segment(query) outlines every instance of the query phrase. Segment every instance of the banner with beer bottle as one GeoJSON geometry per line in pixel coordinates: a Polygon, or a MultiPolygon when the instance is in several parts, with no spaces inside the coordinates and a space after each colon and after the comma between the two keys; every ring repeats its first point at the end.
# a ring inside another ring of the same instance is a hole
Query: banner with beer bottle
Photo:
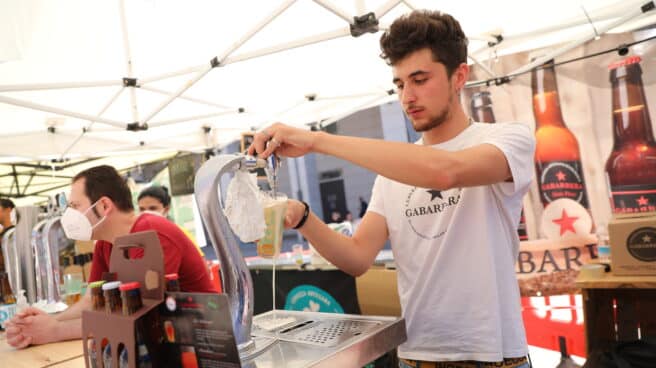
{"type": "MultiPolygon", "coordinates": [[[[596,231],[604,231],[612,213],[656,212],[656,149],[648,107],[648,98],[656,98],[656,78],[650,78],[645,88],[642,68],[648,68],[637,55],[621,56],[614,53],[561,66],[552,60],[502,87],[484,87],[469,94],[472,118],[476,121],[489,122],[520,121],[534,127],[536,140],[534,184],[525,201],[518,233],[520,240],[520,253],[515,266],[523,296],[557,295],[577,293],[575,280],[582,265],[598,259],[596,231]],[[530,86],[530,104],[521,103],[526,99],[526,86],[530,86]],[[500,110],[501,114],[491,108],[495,98],[495,110],[500,110]]],[[[527,54],[508,57],[510,66],[518,57],[530,58],[527,54]]],[[[570,54],[580,55],[582,50],[578,49],[560,57],[566,60],[570,54]]],[[[625,36],[615,36],[605,44],[613,44],[625,36]]],[[[480,73],[474,65],[472,74],[480,73]]],[[[504,65],[503,59],[497,64],[504,65]]]]}

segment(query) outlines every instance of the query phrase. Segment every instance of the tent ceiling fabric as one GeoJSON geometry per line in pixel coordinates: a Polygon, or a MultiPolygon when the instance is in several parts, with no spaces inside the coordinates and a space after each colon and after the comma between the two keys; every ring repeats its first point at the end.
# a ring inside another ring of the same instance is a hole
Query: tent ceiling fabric
{"type": "MultiPolygon", "coordinates": [[[[500,54],[562,43],[565,37],[575,38],[593,32],[585,13],[598,28],[639,8],[646,0],[572,0],[534,1],[512,0],[458,2],[412,1],[346,1],[342,0],[254,1],[219,1],[211,0],[171,1],[137,0],[92,1],[4,0],[0,4],[0,112],[3,131],[0,141],[0,162],[46,160],[63,157],[75,159],[136,151],[195,150],[224,145],[239,138],[239,133],[280,120],[299,126],[322,120],[336,119],[361,109],[396,99],[386,92],[393,88],[390,68],[379,58],[378,33],[351,37],[347,20],[371,12],[379,15],[380,28],[386,28],[396,17],[414,8],[433,8],[450,13],[459,19],[470,40],[470,54],[483,61],[491,56],[488,40],[498,33],[505,39],[492,49],[500,54]],[[127,123],[148,123],[147,131],[125,132],[127,123]],[[124,77],[135,78],[140,88],[124,87],[124,77]],[[210,60],[216,56],[220,66],[211,69],[210,60]]],[[[647,14],[621,26],[625,29],[654,22],[654,14],[647,14]]]]}

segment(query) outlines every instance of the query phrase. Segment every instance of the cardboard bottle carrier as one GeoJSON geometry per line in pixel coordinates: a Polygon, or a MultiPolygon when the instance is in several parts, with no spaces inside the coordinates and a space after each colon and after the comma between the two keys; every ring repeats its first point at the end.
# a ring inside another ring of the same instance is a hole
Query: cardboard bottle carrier
{"type": "Polygon", "coordinates": [[[609,238],[611,249],[611,267],[614,275],[656,275],[656,212],[615,215],[608,225],[609,238]]]}
{"type": "Polygon", "coordinates": [[[106,339],[111,346],[112,367],[119,368],[119,345],[127,349],[129,368],[137,368],[137,347],[136,332],[138,327],[144,343],[148,350],[153,367],[165,366],[161,360],[162,355],[160,342],[163,338],[157,308],[163,302],[165,289],[164,274],[163,253],[156,232],[148,231],[117,238],[111,251],[109,270],[117,275],[117,281],[126,282],[139,281],[143,303],[143,307],[129,317],[121,314],[110,314],[105,311],[84,311],[82,317],[82,326],[85,362],[86,367],[90,367],[89,361],[91,340],[95,342],[97,367],[103,367],[102,343],[106,339]],[[127,253],[130,248],[140,248],[144,250],[144,257],[137,259],[127,259],[127,253]]]}

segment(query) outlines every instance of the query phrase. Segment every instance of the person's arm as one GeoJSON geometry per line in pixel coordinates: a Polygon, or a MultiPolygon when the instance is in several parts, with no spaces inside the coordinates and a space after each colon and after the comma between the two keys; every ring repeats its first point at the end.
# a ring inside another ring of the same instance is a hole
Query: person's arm
{"type": "Polygon", "coordinates": [[[263,132],[256,134],[254,141],[248,151],[251,155],[256,152],[267,158],[274,151],[281,156],[296,157],[312,152],[322,153],[344,159],[395,181],[419,187],[443,190],[456,187],[466,187],[491,184],[501,182],[511,177],[511,172],[504,153],[497,147],[491,144],[482,144],[462,150],[451,152],[427,146],[398,142],[391,142],[374,139],[334,135],[323,132],[312,132],[277,123],[269,127],[263,132]]]}
{"type": "Polygon", "coordinates": [[[12,323],[7,329],[7,343],[16,348],[21,349],[31,345],[38,345],[61,341],[77,339],[82,338],[82,322],[81,318],[59,321],[47,314],[28,315],[18,323],[12,323]]]}
{"type": "Polygon", "coordinates": [[[78,319],[82,317],[82,311],[92,309],[92,303],[90,290],[87,290],[86,294],[77,302],[68,308],[64,311],[55,315],[55,319],[59,321],[65,321],[74,319],[78,319]]]}
{"type": "MultiPolygon", "coordinates": [[[[382,249],[389,234],[384,217],[376,213],[367,212],[352,238],[334,231],[319,219],[314,213],[310,212],[309,217],[299,230],[303,235],[323,257],[345,272],[356,277],[366,272],[373,263],[378,252],[382,249]]],[[[285,223],[286,227],[296,226],[300,221],[304,212],[303,204],[295,200],[289,200],[287,214],[285,223]]]]}

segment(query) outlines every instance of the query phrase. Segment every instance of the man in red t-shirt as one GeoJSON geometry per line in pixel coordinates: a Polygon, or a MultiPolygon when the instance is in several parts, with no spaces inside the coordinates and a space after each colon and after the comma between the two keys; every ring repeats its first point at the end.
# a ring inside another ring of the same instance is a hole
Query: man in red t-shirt
{"type": "MultiPolygon", "coordinates": [[[[109,260],[113,243],[116,238],[132,233],[150,230],[156,231],[163,251],[166,273],[178,273],[181,291],[194,292],[216,292],[211,282],[203,259],[185,234],[174,224],[162,217],[149,214],[135,215],[130,191],[125,182],[112,166],[98,166],[86,170],[76,175],[72,182],[68,208],[60,220],[68,238],[79,240],[97,240],[95,247],[89,283],[99,280],[103,272],[109,271],[109,260]]],[[[64,340],[77,339],[81,338],[81,315],[83,310],[90,310],[92,305],[90,294],[88,293],[81,300],[62,313],[52,317],[36,308],[28,308],[19,313],[7,323],[6,336],[8,344],[18,348],[64,340]]],[[[130,252],[131,257],[137,256],[142,250],[135,249],[130,252]]]]}

